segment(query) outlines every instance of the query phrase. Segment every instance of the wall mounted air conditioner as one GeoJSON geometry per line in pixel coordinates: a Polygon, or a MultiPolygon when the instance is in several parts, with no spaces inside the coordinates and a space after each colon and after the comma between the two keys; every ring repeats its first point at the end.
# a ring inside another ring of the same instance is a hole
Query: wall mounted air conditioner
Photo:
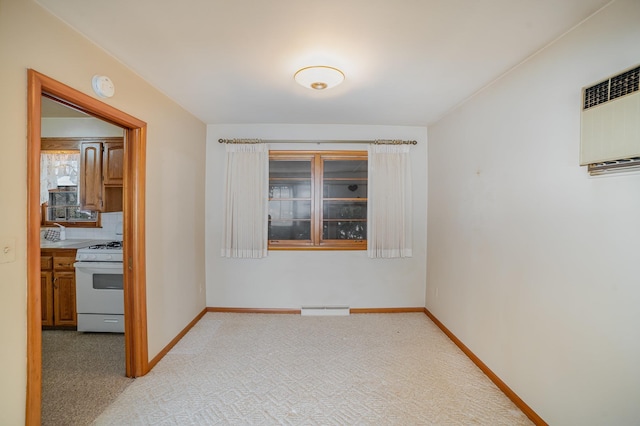
{"type": "Polygon", "coordinates": [[[637,166],[640,161],[640,65],[604,80],[583,89],[583,107],[581,117],[581,138],[580,165],[590,165],[590,172],[593,165],[604,167],[625,167],[633,163],[637,166]]]}

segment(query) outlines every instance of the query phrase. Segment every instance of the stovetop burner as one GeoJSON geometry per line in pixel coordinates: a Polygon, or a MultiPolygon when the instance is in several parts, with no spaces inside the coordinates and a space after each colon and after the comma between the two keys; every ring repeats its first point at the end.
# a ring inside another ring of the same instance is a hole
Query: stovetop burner
{"type": "Polygon", "coordinates": [[[76,255],[76,260],[82,262],[122,262],[123,258],[123,246],[122,241],[109,241],[100,244],[96,244],[85,248],[78,249],[76,255]]]}
{"type": "Polygon", "coordinates": [[[112,241],[107,243],[94,245],[87,247],[89,249],[93,249],[91,250],[98,249],[118,249],[122,248],[122,241],[112,241]]]}

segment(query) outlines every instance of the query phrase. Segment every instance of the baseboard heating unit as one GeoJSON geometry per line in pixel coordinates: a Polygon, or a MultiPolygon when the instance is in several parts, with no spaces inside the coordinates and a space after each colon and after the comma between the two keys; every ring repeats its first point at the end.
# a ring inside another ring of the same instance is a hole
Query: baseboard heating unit
{"type": "Polygon", "coordinates": [[[346,316],[350,315],[350,308],[347,306],[303,306],[301,309],[301,316],[346,316]]]}

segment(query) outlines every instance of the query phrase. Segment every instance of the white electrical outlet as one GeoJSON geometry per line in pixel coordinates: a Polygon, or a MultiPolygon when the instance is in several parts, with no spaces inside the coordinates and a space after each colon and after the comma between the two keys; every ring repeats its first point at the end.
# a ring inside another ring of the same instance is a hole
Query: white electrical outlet
{"type": "Polygon", "coordinates": [[[15,239],[11,238],[4,238],[0,240],[0,263],[7,263],[14,262],[16,258],[15,249],[15,239]]]}

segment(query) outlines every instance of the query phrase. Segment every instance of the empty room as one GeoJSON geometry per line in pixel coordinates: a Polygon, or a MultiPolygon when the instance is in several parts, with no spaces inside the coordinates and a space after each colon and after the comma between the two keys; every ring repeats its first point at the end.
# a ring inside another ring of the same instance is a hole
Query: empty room
{"type": "Polygon", "coordinates": [[[318,4],[289,0],[187,1],[0,0],[0,75],[3,79],[0,173],[0,323],[0,425],[47,424],[52,338],[57,351],[70,349],[67,338],[117,341],[117,375],[127,381],[90,418],[98,424],[467,424],[631,425],[640,423],[640,289],[638,277],[640,222],[640,4],[637,0],[326,1],[318,4]],[[117,311],[83,310],[87,288],[94,296],[117,290],[117,311]],[[53,177],[49,161],[66,174],[53,177]]]}

